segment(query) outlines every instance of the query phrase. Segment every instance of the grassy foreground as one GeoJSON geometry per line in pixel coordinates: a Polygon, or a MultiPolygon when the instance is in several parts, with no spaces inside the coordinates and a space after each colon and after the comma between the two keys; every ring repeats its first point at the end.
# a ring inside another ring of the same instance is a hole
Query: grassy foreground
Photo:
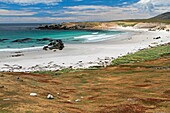
{"type": "Polygon", "coordinates": [[[125,56],[114,61],[117,66],[111,66],[106,68],[95,70],[63,70],[59,72],[42,72],[38,74],[32,73],[0,73],[0,113],[169,113],[170,111],[170,54],[170,45],[166,45],[155,48],[149,49],[125,56]],[[47,93],[51,93],[55,98],[51,100],[46,99],[47,93]],[[34,92],[38,94],[36,97],[33,97],[28,94],[34,92]]]}

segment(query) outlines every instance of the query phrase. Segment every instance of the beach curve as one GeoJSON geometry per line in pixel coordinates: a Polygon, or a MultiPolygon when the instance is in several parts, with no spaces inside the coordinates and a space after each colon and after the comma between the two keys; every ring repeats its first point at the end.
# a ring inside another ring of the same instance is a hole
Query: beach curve
{"type": "Polygon", "coordinates": [[[115,28],[117,29],[113,28],[110,30],[119,30],[125,32],[129,32],[118,35],[115,39],[115,37],[111,39],[98,42],[94,42],[81,44],[66,44],[64,50],[60,51],[59,50],[55,52],[51,51],[44,51],[41,47],[34,49],[30,49],[10,51],[0,51],[0,71],[5,71],[24,72],[37,71],[56,70],[60,70],[66,68],[71,68],[75,69],[82,68],[88,68],[92,66],[106,66],[111,64],[112,60],[121,56],[125,55],[129,53],[133,53],[142,49],[147,48],[150,46],[154,46],[170,42],[170,32],[164,31],[148,31],[148,29],[136,29],[132,27],[119,27],[115,28]],[[162,37],[159,39],[153,39],[156,37],[162,37]]]}

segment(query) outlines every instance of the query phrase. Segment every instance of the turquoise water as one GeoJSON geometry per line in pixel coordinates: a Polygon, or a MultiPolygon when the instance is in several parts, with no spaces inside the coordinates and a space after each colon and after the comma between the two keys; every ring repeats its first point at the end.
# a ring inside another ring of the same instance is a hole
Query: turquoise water
{"type": "Polygon", "coordinates": [[[74,30],[41,30],[33,29],[39,25],[37,24],[0,24],[0,49],[9,48],[21,48],[36,47],[46,45],[50,42],[48,41],[38,41],[37,39],[49,38],[52,39],[60,39],[65,43],[74,43],[72,44],[81,43],[85,43],[96,42],[100,41],[107,40],[118,34],[123,33],[119,31],[92,31],[74,30]],[[12,42],[18,39],[26,39],[24,38],[29,38],[31,39],[23,42],[12,42]]]}

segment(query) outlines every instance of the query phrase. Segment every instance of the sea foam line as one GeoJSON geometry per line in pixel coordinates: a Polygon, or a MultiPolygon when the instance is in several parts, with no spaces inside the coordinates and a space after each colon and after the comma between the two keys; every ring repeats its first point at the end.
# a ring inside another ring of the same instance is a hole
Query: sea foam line
{"type": "Polygon", "coordinates": [[[86,35],[74,37],[74,39],[85,39],[84,43],[85,42],[97,42],[111,39],[116,38],[121,35],[125,33],[118,33],[120,34],[115,34],[109,35],[105,34],[93,35],[86,35]]]}

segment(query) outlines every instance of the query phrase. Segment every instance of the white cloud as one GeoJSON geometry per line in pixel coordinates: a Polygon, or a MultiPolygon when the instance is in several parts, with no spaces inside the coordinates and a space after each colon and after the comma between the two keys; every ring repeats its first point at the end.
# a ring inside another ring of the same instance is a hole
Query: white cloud
{"type": "MultiPolygon", "coordinates": [[[[6,17],[0,17],[0,22],[22,22],[20,23],[27,22],[50,22],[79,21],[104,21],[115,20],[130,19],[134,19],[149,18],[156,15],[166,12],[170,11],[170,4],[169,0],[141,0],[138,2],[127,6],[117,7],[106,6],[88,5],[82,5],[76,6],[64,7],[64,9],[60,10],[41,10],[41,13],[48,13],[55,17],[6,17]],[[64,15],[68,16],[70,17],[60,17],[64,15]],[[59,18],[56,16],[60,16],[59,18]]],[[[38,3],[51,4],[57,3],[63,0],[0,0],[1,1],[10,3],[14,3],[23,5],[36,4],[38,3]]],[[[35,14],[37,13],[33,12],[27,10],[23,11],[7,10],[0,9],[0,15],[10,16],[15,15],[15,16],[30,15],[30,16],[35,14]]],[[[80,0],[75,0],[78,1],[80,0]]]]}
{"type": "Polygon", "coordinates": [[[137,3],[143,4],[152,3],[154,5],[168,5],[169,4],[170,6],[170,1],[168,0],[141,0],[137,3]]]}
{"type": "Polygon", "coordinates": [[[170,11],[170,1],[166,0],[140,0],[140,1],[131,5],[120,7],[103,6],[87,5],[74,6],[68,7],[64,7],[68,10],[64,11],[64,14],[71,15],[77,18],[74,20],[81,21],[102,21],[113,20],[130,19],[140,19],[149,18],[156,15],[166,12],[170,11]]]}
{"type": "Polygon", "coordinates": [[[104,6],[90,5],[80,5],[78,6],[64,7],[65,8],[73,10],[86,10],[91,9],[96,10],[97,9],[104,10],[108,10],[114,8],[109,6],[104,6]]]}
{"type": "Polygon", "coordinates": [[[120,8],[118,7],[102,6],[97,6],[93,5],[89,6],[83,5],[79,5],[81,6],[66,7],[64,7],[68,10],[64,11],[64,14],[76,15],[79,16],[77,15],[82,16],[89,16],[102,15],[100,16],[108,14],[113,14],[108,16],[113,16],[115,14],[119,13],[123,13],[123,10],[127,10],[134,11],[136,10],[136,8],[132,8],[128,7],[129,8],[122,8],[124,7],[120,8]]]}
{"type": "Polygon", "coordinates": [[[72,21],[76,18],[68,17],[55,18],[53,17],[54,18],[48,17],[42,17],[44,18],[40,17],[0,17],[0,23],[26,23],[24,22],[31,23],[41,23],[48,22],[46,23],[52,22],[50,23],[65,22],[72,21]]]}
{"type": "Polygon", "coordinates": [[[152,12],[154,8],[154,6],[150,0],[142,0],[137,3],[133,5],[136,6],[138,9],[139,7],[139,9],[141,12],[145,11],[152,12]]]}
{"type": "Polygon", "coordinates": [[[118,7],[104,6],[100,6],[90,5],[92,6],[88,5],[89,6],[85,5],[81,5],[79,6],[65,7],[67,10],[62,13],[65,14],[66,14],[72,17],[75,17],[75,20],[78,21],[101,21],[114,20],[127,19],[144,18],[148,18],[149,16],[148,14],[138,13],[138,8],[129,6],[123,7],[118,7]]]}
{"type": "Polygon", "coordinates": [[[37,13],[35,12],[24,11],[10,10],[0,9],[0,16],[31,16],[35,14],[37,13]]]}
{"type": "Polygon", "coordinates": [[[124,2],[121,4],[125,5],[129,3],[128,2],[124,2]]]}
{"type": "Polygon", "coordinates": [[[163,9],[167,9],[165,10],[164,11],[165,12],[170,11],[170,1],[168,0],[140,0],[140,1],[133,5],[133,6],[138,8],[141,12],[147,12],[151,14],[152,15],[153,14],[154,15],[159,13],[161,11],[159,10],[163,11],[162,8],[163,9]]]}
{"type": "Polygon", "coordinates": [[[40,3],[50,5],[54,5],[59,3],[57,2],[62,2],[62,0],[0,0],[0,2],[9,3],[17,4],[24,5],[38,4],[40,3]]]}
{"type": "Polygon", "coordinates": [[[103,6],[89,5],[81,5],[77,6],[65,7],[66,10],[62,13],[65,14],[72,16],[70,17],[75,17],[75,20],[78,21],[102,21],[113,20],[130,19],[140,19],[149,18],[156,15],[166,12],[170,11],[170,3],[166,1],[169,1],[167,0],[140,0],[140,1],[131,5],[120,7],[103,6]]]}

